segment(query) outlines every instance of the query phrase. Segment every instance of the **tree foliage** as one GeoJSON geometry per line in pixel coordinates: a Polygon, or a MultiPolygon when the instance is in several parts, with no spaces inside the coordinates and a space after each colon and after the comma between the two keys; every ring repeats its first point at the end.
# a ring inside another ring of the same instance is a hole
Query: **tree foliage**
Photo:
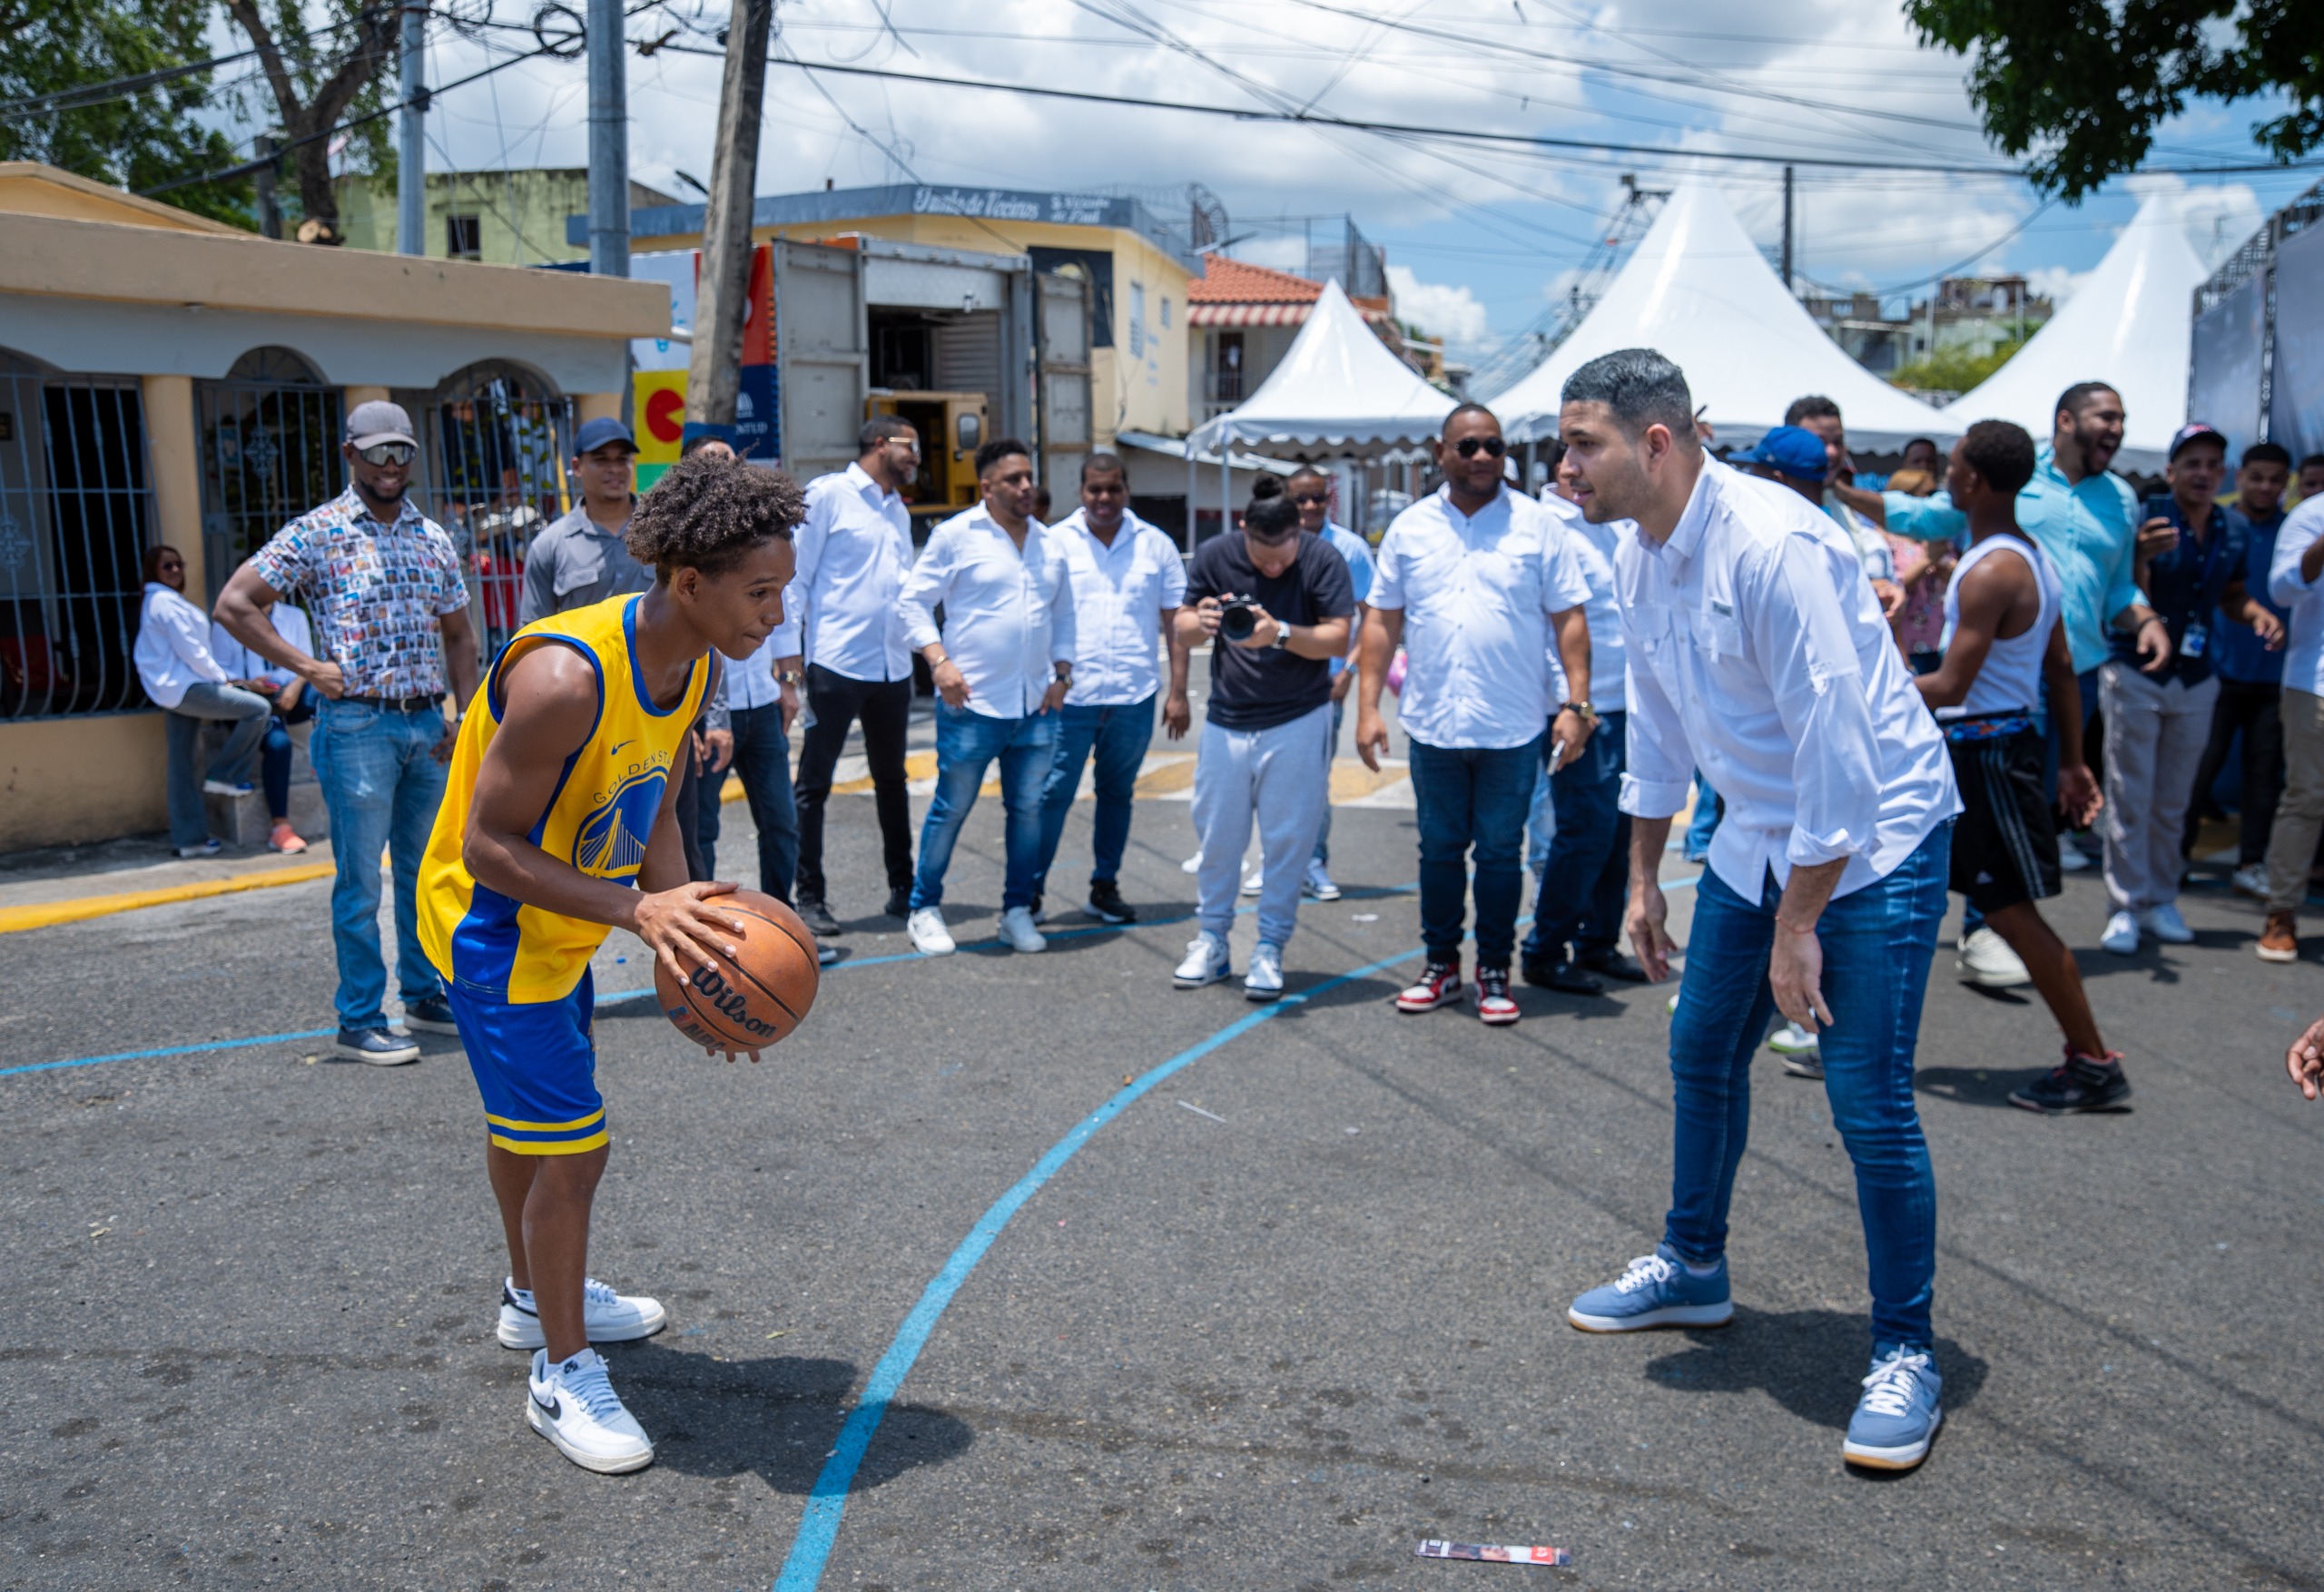
{"type": "MultiPolygon", "coordinates": [[[[224,134],[197,123],[192,115],[212,94],[212,73],[196,73],[122,93],[97,86],[207,59],[209,0],[0,0],[0,100],[17,102],[70,94],[62,104],[34,104],[0,114],[0,159],[40,161],[98,182],[134,190],[237,163],[238,156],[224,134]]],[[[167,198],[182,208],[239,226],[253,226],[247,177],[177,188],[167,198]]]]}
{"type": "MultiPolygon", "coordinates": [[[[330,175],[330,151],[333,132],[350,120],[370,118],[346,129],[351,162],[386,179],[395,169],[390,117],[374,114],[395,102],[391,74],[397,51],[398,13],[376,0],[223,0],[224,10],[259,53],[259,64],[273,121],[289,150],[284,169],[297,196],[296,214],[337,227],[338,203],[330,175]]],[[[236,105],[248,114],[254,90],[236,105]]]]}
{"type": "Polygon", "coordinates": [[[2024,344],[2031,330],[1980,351],[1966,348],[1942,349],[1897,367],[1887,378],[1891,384],[1912,393],[1964,393],[1974,389],[2001,369],[2024,344]]]}
{"type": "Polygon", "coordinates": [[[1967,84],[1989,137],[2014,157],[2033,153],[2027,174],[2040,186],[2073,202],[2141,163],[2152,147],[2156,128],[2196,96],[2236,100],[2279,94],[2290,103],[2281,113],[2258,123],[2253,135],[2280,159],[2290,160],[2324,145],[2324,13],[2313,0],[1905,0],[1905,11],[1923,40],[1972,58],[1967,84]]]}

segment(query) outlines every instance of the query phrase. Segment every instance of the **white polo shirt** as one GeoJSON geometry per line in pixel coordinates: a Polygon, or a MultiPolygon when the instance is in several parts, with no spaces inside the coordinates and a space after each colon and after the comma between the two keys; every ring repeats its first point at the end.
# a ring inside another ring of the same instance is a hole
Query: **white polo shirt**
{"type": "Polygon", "coordinates": [[[1631,663],[1621,811],[1643,819],[1671,818],[1685,805],[1698,767],[1727,804],[1708,860],[1717,875],[1747,901],[1758,902],[1768,871],[1783,885],[1793,867],[1847,859],[1836,897],[1874,883],[1901,863],[1935,827],[1962,811],[1942,734],[1913,684],[1846,534],[1789,486],[1751,477],[1708,457],[1687,507],[1669,541],[1658,546],[1642,534],[1621,538],[1615,568],[1631,663]]]}
{"type": "Polygon", "coordinates": [[[2269,595],[2288,612],[2282,683],[2284,687],[2324,697],[2324,580],[2311,583],[2301,580],[2299,565],[2306,552],[2324,533],[2324,496],[2305,500],[2293,509],[2278,529],[2274,556],[2266,583],[2269,595]]]}
{"type": "Polygon", "coordinates": [[[176,709],[189,688],[198,682],[222,683],[230,677],[212,654],[208,644],[211,621],[203,610],[178,592],[155,581],[144,585],[141,622],[133,650],[133,662],[149,697],[161,708],[176,709]]]}
{"type": "Polygon", "coordinates": [[[1543,734],[1549,722],[1551,674],[1545,661],[1553,639],[1551,615],[1585,605],[1590,593],[1561,521],[1538,502],[1503,488],[1473,517],[1454,507],[1445,486],[1398,514],[1379,543],[1368,605],[1384,612],[1403,611],[1407,668],[1399,712],[1406,733],[1430,747],[1468,750],[1516,748],[1543,734]]]}
{"type": "Polygon", "coordinates": [[[980,503],[939,526],[905,580],[900,598],[905,641],[914,652],[940,640],[970,686],[969,710],[991,717],[1016,718],[1034,714],[1055,677],[1053,663],[1072,661],[1076,648],[1075,609],[1062,543],[1037,521],[1029,521],[1022,552],[980,503]],[[939,604],[947,611],[940,631],[933,614],[939,604]]]}
{"type": "Polygon", "coordinates": [[[1127,510],[1109,546],[1089,531],[1080,508],[1048,530],[1068,567],[1074,610],[1074,683],[1066,703],[1074,706],[1128,706],[1155,696],[1160,686],[1160,612],[1182,605],[1187,586],[1186,568],[1169,536],[1127,510]]]}
{"type": "Polygon", "coordinates": [[[911,679],[911,659],[897,600],[912,560],[909,511],[899,495],[880,488],[857,463],[818,478],[806,488],[806,516],[794,534],[796,574],[785,595],[787,621],[797,627],[805,662],[859,681],[895,681],[911,679]]]}

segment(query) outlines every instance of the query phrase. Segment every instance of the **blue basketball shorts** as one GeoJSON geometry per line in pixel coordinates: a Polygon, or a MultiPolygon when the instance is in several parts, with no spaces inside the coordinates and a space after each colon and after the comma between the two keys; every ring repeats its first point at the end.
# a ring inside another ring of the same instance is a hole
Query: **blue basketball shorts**
{"type": "Polygon", "coordinates": [[[560,1000],[518,1004],[491,1000],[447,978],[443,985],[483,1101],[490,1144],[515,1154],[542,1155],[581,1154],[608,1144],[604,1103],[595,1083],[595,1053],[591,1032],[594,1001],[593,978],[586,969],[574,990],[560,1000]]]}

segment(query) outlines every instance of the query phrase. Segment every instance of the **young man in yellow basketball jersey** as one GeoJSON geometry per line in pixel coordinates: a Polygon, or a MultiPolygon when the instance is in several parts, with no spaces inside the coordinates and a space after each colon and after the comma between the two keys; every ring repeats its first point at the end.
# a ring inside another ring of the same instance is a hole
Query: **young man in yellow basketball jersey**
{"type": "Polygon", "coordinates": [[[625,534],[631,554],[657,571],[654,587],[527,624],[502,650],[462,727],[419,881],[421,938],[444,983],[487,1112],[488,1167],[510,1256],[497,1334],[504,1346],[532,1350],[528,1421],[578,1466],[611,1474],[651,1464],[653,1445],[619,1400],[591,1343],[643,1338],[661,1329],[665,1315],[657,1301],[622,1296],[586,1274],[590,1209],[609,1145],[604,1104],[595,1086],[590,958],[612,927],[631,929],[680,979],[743,929],[716,903],[734,883],[689,883],[675,813],[675,763],[724,656],[746,658],[780,624],[803,497],[786,475],[700,453],[674,466],[641,501],[625,534]]]}

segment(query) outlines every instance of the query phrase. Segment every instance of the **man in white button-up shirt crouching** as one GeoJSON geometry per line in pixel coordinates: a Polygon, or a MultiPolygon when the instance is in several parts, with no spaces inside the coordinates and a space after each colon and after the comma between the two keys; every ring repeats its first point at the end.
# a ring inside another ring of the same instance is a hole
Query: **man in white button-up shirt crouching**
{"type": "Polygon", "coordinates": [[[950,955],[956,948],[940,909],[952,850],[989,767],[998,758],[1005,814],[1006,871],[1000,933],[1014,951],[1037,952],[1046,948],[1031,914],[1041,841],[1041,790],[1054,755],[1059,715],[1073,679],[1075,614],[1066,563],[1057,540],[1033,516],[1036,490],[1029,448],[1013,439],[994,439],[977,451],[981,503],[938,526],[903,585],[900,603],[907,642],[929,661],[937,690],[937,785],[924,823],[907,927],[922,955],[950,955]],[[933,614],[940,604],[947,614],[940,631],[933,614]]]}
{"type": "Polygon", "coordinates": [[[1523,830],[1548,733],[1559,762],[1581,751],[1595,725],[1588,698],[1591,658],[1583,607],[1590,592],[1564,526],[1541,504],[1503,486],[1504,441],[1496,418],[1482,405],[1462,404],[1450,413],[1432,447],[1444,485],[1399,515],[1382,536],[1362,646],[1356,740],[1359,754],[1375,770],[1388,738],[1379,703],[1393,652],[1402,640],[1408,658],[1399,712],[1407,735],[1420,844],[1420,914],[1427,962],[1420,981],[1397,996],[1399,1011],[1419,1013],[1462,1000],[1461,948],[1473,848],[1478,1015],[1488,1025],[1512,1025],[1521,1015],[1509,988],[1516,921],[1523,891],[1523,830]],[[1547,660],[1553,635],[1571,697],[1552,708],[1547,660]]]}
{"type": "MultiPolygon", "coordinates": [[[[1081,465],[1080,507],[1047,531],[1067,565],[1076,615],[1073,684],[1058,716],[1055,751],[1042,795],[1042,831],[1035,893],[1035,918],[1085,766],[1095,760],[1088,911],[1108,924],[1134,922],[1136,911],[1122,899],[1118,881],[1131,822],[1134,787],[1152,737],[1160,683],[1158,656],[1186,594],[1186,571],[1176,545],[1167,535],[1128,510],[1125,467],[1112,453],[1095,453],[1081,465]]],[[[1173,640],[1169,649],[1169,687],[1162,715],[1170,739],[1183,739],[1190,724],[1187,681],[1188,654],[1173,640]]]]}
{"type": "Polygon", "coordinates": [[[1823,1080],[1838,1132],[1853,1161],[1869,1262],[1873,1360],[1843,1450],[1849,1463],[1903,1470],[1921,1462],[1941,1419],[1931,1317],[1936,1205],[1931,1162],[1914,1104],[1912,1066],[1925,982],[1946,900],[1950,833],[1960,805],[1943,740],[1906,673],[1852,547],[1829,519],[1787,487],[1745,476],[1703,455],[1683,373],[1657,351],[1631,349],[1585,363],[1565,383],[1560,426],[1575,497],[1592,522],[1634,518],[1639,533],[1618,547],[1617,577],[1630,659],[1629,759],[1620,805],[1634,817],[1628,931],[1649,973],[1660,979],[1673,950],[1658,874],[1670,825],[1699,766],[1727,802],[1700,880],[1670,1043],[1675,1100],[1673,1199],[1661,1243],[1615,1282],[1581,1294],[1568,1317],[1585,1332],[1722,1324],[1733,1315],[1725,1260],[1728,1206],[1748,1127],[1748,1066],[1777,1011],[1822,1037],[1823,1080]]]}

